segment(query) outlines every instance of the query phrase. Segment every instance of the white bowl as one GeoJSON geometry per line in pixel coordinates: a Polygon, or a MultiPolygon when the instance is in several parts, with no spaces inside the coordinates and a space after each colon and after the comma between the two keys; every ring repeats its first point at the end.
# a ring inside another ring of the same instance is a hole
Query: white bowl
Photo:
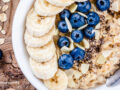
{"type": "MultiPolygon", "coordinates": [[[[23,37],[25,28],[25,20],[27,13],[31,7],[34,1],[35,0],[20,0],[20,2],[16,11],[13,22],[12,33],[12,40],[13,48],[17,62],[21,70],[30,83],[38,90],[48,90],[41,81],[34,76],[31,71],[29,64],[29,57],[26,51],[26,50],[23,37]]],[[[115,87],[109,88],[104,85],[101,86],[95,89],[98,90],[120,90],[120,85],[115,87]]]]}

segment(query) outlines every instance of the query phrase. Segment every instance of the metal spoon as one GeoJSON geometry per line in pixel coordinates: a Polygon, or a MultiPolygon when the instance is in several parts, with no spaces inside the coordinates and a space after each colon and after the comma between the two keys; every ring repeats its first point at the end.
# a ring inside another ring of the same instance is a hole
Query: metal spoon
{"type": "Polygon", "coordinates": [[[109,87],[113,86],[120,85],[120,70],[116,71],[116,73],[114,75],[107,79],[106,86],[109,87]]]}

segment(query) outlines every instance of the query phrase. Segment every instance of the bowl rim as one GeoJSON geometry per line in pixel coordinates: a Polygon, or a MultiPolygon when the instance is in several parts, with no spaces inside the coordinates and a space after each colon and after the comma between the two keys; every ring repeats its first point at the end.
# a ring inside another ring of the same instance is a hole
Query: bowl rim
{"type": "MultiPolygon", "coordinates": [[[[21,60],[23,61],[22,59],[26,59],[26,56],[20,56],[20,55],[24,55],[26,52],[24,50],[25,50],[25,45],[23,45],[24,44],[24,40],[23,40],[24,26],[23,25],[24,25],[26,15],[28,11],[32,5],[34,1],[34,0],[20,0],[19,4],[19,3],[17,8],[15,14],[14,13],[13,24],[12,24],[12,47],[13,47],[14,54],[18,65],[23,73],[24,75],[31,84],[38,90],[49,90],[44,86],[44,84],[32,74],[31,70],[30,70],[29,66],[26,64],[21,62],[21,60]],[[23,29],[23,31],[20,30],[21,28],[23,29]],[[22,34],[20,33],[23,32],[22,34]],[[26,65],[28,66],[27,68],[26,65]],[[20,13],[22,13],[21,15],[20,13]],[[22,15],[24,15],[24,17],[22,15]],[[21,20],[23,20],[22,22],[21,20]],[[21,22],[23,23],[21,24],[21,22]],[[23,26],[22,28],[21,26],[23,26]],[[17,36],[18,38],[16,38],[17,36]],[[22,19],[21,19],[22,16],[22,19]],[[24,18],[24,20],[23,19],[24,18]],[[22,35],[20,36],[20,35],[22,35]],[[19,45],[19,44],[21,44],[19,45]],[[19,24],[20,24],[20,25],[19,24]],[[23,25],[22,25],[23,24],[23,25]],[[18,30],[18,31],[17,31],[18,30]],[[19,37],[20,37],[20,38],[19,37]],[[22,39],[21,39],[22,38],[22,39]],[[21,45],[21,46],[20,46],[21,45]],[[23,54],[22,54],[23,53],[23,54]]],[[[113,89],[119,90],[120,89],[120,85],[115,87],[111,87],[111,88],[109,88],[104,85],[102,85],[99,88],[96,88],[96,90],[101,90],[102,89],[108,90],[109,89],[109,90],[113,90],[113,89]]],[[[80,90],[79,88],[78,90],[80,90]]]]}
{"type": "Polygon", "coordinates": [[[23,56],[20,56],[18,55],[22,55],[21,50],[21,48],[25,48],[23,46],[17,45],[19,44],[23,45],[19,42],[19,40],[24,42],[23,38],[23,34],[22,37],[22,39],[19,39],[19,35],[18,32],[20,32],[20,30],[18,30],[22,28],[24,33],[24,25],[23,27],[19,28],[20,21],[21,19],[20,20],[21,16],[23,19],[22,15],[24,14],[26,16],[24,12],[25,11],[29,12],[28,11],[32,5],[34,1],[35,0],[20,0],[20,1],[17,8],[15,13],[14,15],[12,27],[12,45],[14,53],[17,63],[21,70],[24,75],[31,84],[38,90],[49,90],[42,84],[44,83],[40,82],[40,80],[35,77],[29,69],[28,71],[28,67],[25,66],[24,63],[21,62],[21,59],[23,59],[26,57],[21,58],[23,56]],[[18,38],[16,38],[17,36],[18,38]],[[23,14],[20,14],[21,13],[23,14]]]}

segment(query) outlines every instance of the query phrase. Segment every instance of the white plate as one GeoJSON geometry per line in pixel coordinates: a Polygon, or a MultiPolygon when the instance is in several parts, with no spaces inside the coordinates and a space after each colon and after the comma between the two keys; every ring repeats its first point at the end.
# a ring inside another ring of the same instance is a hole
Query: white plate
{"type": "MultiPolygon", "coordinates": [[[[25,26],[25,20],[27,13],[31,7],[34,1],[35,0],[20,0],[20,2],[16,11],[14,18],[12,30],[12,42],[15,55],[17,62],[20,68],[25,76],[28,80],[36,89],[41,90],[48,90],[40,80],[35,77],[32,73],[29,65],[29,61],[28,61],[29,59],[28,54],[27,54],[23,38],[25,26]]],[[[120,85],[116,87],[109,88],[104,85],[102,87],[101,85],[98,89],[97,87],[96,90],[120,90],[120,85]]]]}

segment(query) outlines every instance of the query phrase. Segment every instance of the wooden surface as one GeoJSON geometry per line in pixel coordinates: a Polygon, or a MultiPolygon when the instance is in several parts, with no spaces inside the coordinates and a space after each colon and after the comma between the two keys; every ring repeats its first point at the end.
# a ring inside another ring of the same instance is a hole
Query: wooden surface
{"type": "MultiPolygon", "coordinates": [[[[0,34],[0,38],[5,38],[5,40],[4,44],[0,45],[0,49],[4,50],[3,51],[3,54],[4,56],[2,60],[0,60],[0,90],[34,90],[33,86],[28,82],[22,73],[17,64],[15,58],[14,53],[12,48],[11,31],[12,33],[11,29],[13,16],[16,8],[19,2],[19,0],[12,0],[8,3],[4,3],[2,2],[4,1],[0,0],[0,6],[8,5],[10,7],[5,12],[7,15],[7,21],[6,21],[2,23],[0,21],[0,24],[6,32],[6,34],[5,35],[1,34],[1,31],[0,34]]],[[[0,13],[4,13],[3,12],[0,8],[0,13]]]]}

